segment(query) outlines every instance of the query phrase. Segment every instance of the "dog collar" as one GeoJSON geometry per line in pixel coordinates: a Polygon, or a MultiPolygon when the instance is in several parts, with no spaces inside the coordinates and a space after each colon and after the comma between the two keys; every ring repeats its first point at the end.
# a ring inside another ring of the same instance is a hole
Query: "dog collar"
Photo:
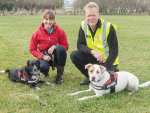
{"type": "Polygon", "coordinates": [[[103,78],[103,76],[101,79],[96,82],[98,82],[103,78]]]}

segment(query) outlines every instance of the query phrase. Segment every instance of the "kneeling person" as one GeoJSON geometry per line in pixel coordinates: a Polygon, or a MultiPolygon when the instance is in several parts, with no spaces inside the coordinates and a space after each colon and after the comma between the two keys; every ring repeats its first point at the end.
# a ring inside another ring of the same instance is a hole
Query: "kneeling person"
{"type": "Polygon", "coordinates": [[[116,26],[105,21],[100,18],[100,14],[98,13],[99,9],[98,5],[96,3],[92,2],[91,2],[84,7],[85,13],[85,21],[82,22],[81,25],[78,36],[77,47],[78,51],[73,51],[70,56],[72,61],[75,65],[81,72],[83,74],[87,77],[86,78],[83,82],[80,82],[80,85],[88,84],[90,81],[89,82],[88,70],[85,69],[84,66],[89,63],[101,65],[105,66],[105,68],[109,71],[119,71],[118,67],[119,67],[118,49],[118,45],[116,33],[115,28],[116,30],[116,26]]]}
{"type": "Polygon", "coordinates": [[[29,49],[31,54],[35,57],[40,61],[40,70],[43,76],[48,77],[49,75],[49,70],[50,66],[55,67],[57,67],[57,71],[56,84],[59,84],[63,82],[63,78],[62,75],[64,71],[64,68],[66,60],[67,55],[66,52],[68,49],[69,45],[68,43],[66,34],[63,29],[59,28],[55,21],[55,16],[53,12],[49,10],[48,10],[43,14],[42,23],[39,27],[33,34],[31,38],[30,44],[30,48],[29,49]]]}

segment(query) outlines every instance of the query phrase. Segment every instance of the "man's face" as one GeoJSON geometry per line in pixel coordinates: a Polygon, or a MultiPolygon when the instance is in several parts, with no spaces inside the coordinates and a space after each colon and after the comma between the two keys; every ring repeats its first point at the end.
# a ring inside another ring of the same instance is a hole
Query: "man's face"
{"type": "Polygon", "coordinates": [[[86,10],[85,14],[85,18],[89,26],[91,26],[91,27],[96,25],[98,21],[100,15],[97,10],[97,8],[90,8],[86,10]]]}

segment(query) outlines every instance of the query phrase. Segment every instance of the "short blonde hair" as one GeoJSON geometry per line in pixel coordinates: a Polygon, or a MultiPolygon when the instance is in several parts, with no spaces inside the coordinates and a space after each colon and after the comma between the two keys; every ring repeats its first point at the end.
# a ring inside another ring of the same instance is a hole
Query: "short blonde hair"
{"type": "Polygon", "coordinates": [[[90,2],[84,6],[85,13],[87,9],[92,8],[96,8],[99,13],[99,6],[94,2],[90,2]]]}

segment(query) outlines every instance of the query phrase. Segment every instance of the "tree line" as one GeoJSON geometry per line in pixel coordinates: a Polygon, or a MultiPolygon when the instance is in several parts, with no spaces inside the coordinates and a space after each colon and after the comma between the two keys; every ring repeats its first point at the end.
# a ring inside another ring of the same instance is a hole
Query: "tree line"
{"type": "MultiPolygon", "coordinates": [[[[138,13],[136,14],[147,13],[149,16],[150,14],[150,0],[74,0],[73,7],[73,13],[71,13],[75,15],[78,14],[83,14],[84,10],[84,7],[87,3],[92,1],[97,3],[99,7],[99,12],[102,14],[119,14],[119,15],[123,14],[138,13]]],[[[58,9],[65,9],[63,8],[64,2],[64,0],[0,0],[0,9],[3,13],[4,16],[5,14],[5,10],[9,11],[13,10],[24,9],[31,12],[29,13],[32,15],[33,15],[33,11],[37,12],[41,9],[49,9],[57,11],[55,10],[58,9]]]]}
{"type": "Polygon", "coordinates": [[[63,5],[64,1],[65,0],[0,0],[0,10],[2,10],[3,11],[3,15],[5,15],[5,12],[4,11],[7,9],[9,11],[13,10],[24,9],[31,12],[30,13],[32,16],[33,14],[33,10],[39,11],[37,10],[42,9],[51,9],[53,10],[59,8],[61,9],[63,5]]]}
{"type": "MultiPolygon", "coordinates": [[[[144,13],[148,13],[146,14],[150,15],[150,0],[93,0],[91,1],[96,2],[98,4],[99,8],[99,12],[103,14],[119,14],[134,13],[138,13],[138,14],[146,12],[144,13]]],[[[75,1],[73,5],[75,10],[83,10],[83,9],[85,5],[86,4],[92,0],[76,0],[75,1]]]]}

